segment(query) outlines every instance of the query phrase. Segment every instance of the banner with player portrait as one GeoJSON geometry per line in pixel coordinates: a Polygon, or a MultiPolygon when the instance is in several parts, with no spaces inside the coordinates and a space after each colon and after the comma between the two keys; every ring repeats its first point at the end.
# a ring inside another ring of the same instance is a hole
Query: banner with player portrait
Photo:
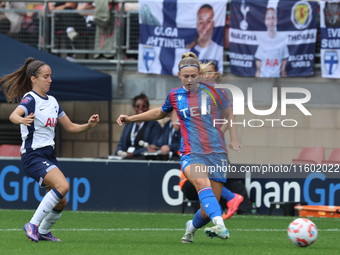
{"type": "Polygon", "coordinates": [[[321,65],[322,77],[327,78],[340,78],[340,69],[339,65],[340,53],[340,0],[335,1],[333,0],[327,1],[320,1],[320,16],[321,38],[321,48],[320,52],[321,58],[321,65]]]}
{"type": "Polygon", "coordinates": [[[282,77],[309,76],[313,74],[314,57],[317,35],[318,2],[314,2],[290,0],[259,0],[255,1],[247,0],[232,0],[230,4],[230,27],[229,32],[231,72],[236,75],[254,77],[282,77]]]}
{"type": "Polygon", "coordinates": [[[142,73],[177,75],[179,62],[183,53],[191,51],[195,53],[200,61],[215,61],[219,72],[223,73],[223,54],[224,32],[227,0],[143,0],[139,0],[139,10],[140,35],[138,63],[138,71],[142,73]]]}

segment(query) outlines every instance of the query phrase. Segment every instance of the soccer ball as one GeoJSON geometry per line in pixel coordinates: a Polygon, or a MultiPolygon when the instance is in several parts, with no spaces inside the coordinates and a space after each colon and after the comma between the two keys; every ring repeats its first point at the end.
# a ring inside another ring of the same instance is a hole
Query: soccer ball
{"type": "Polygon", "coordinates": [[[310,245],[316,241],[318,235],[318,231],[316,226],[311,220],[304,218],[298,218],[293,221],[290,224],[288,228],[288,237],[293,244],[300,247],[306,247],[310,245]]]}

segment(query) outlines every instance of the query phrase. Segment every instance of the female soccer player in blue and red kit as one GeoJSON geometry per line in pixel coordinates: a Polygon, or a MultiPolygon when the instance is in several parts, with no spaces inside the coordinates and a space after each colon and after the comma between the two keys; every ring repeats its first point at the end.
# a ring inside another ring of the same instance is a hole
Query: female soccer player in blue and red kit
{"type": "MultiPolygon", "coordinates": [[[[216,89],[212,86],[201,84],[199,81],[204,70],[200,68],[205,66],[200,64],[194,53],[188,52],[183,54],[178,66],[179,70],[178,75],[182,82],[183,86],[172,90],[168,95],[166,100],[162,107],[151,110],[141,114],[132,116],[120,115],[116,122],[120,125],[132,122],[157,120],[165,117],[174,110],[176,111],[180,122],[182,138],[180,151],[181,153],[181,165],[186,177],[196,188],[201,205],[201,209],[196,212],[194,219],[187,222],[186,227],[186,231],[181,241],[183,243],[192,243],[196,230],[204,226],[211,220],[215,226],[205,228],[205,234],[210,237],[218,237],[224,240],[229,239],[229,232],[225,226],[222,217],[219,202],[223,185],[226,181],[226,171],[221,171],[222,167],[227,167],[227,151],[223,137],[223,133],[219,125],[214,125],[214,119],[217,119],[221,112],[227,120],[234,119],[227,96],[224,90],[216,89]],[[213,167],[216,171],[207,171],[213,167]]],[[[236,126],[229,127],[231,142],[229,146],[233,149],[239,151],[242,146],[238,143],[236,126]]]]}

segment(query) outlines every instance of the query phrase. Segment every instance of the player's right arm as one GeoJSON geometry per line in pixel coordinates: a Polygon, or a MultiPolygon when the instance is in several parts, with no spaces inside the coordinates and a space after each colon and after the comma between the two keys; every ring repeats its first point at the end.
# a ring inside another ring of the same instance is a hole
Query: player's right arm
{"type": "Polygon", "coordinates": [[[121,115],[118,117],[117,122],[120,125],[124,124],[122,123],[138,122],[149,121],[158,120],[166,117],[167,115],[168,114],[163,112],[161,107],[159,107],[140,114],[132,115],[134,116],[121,115]]]}
{"type": "Polygon", "coordinates": [[[22,124],[26,126],[31,126],[31,124],[34,120],[35,115],[32,113],[25,117],[21,117],[25,115],[25,111],[23,108],[19,107],[17,107],[11,114],[9,118],[10,121],[15,124],[22,124]]]}
{"type": "Polygon", "coordinates": [[[255,77],[260,77],[261,68],[262,62],[261,60],[256,59],[255,63],[256,65],[256,70],[255,77]]]}

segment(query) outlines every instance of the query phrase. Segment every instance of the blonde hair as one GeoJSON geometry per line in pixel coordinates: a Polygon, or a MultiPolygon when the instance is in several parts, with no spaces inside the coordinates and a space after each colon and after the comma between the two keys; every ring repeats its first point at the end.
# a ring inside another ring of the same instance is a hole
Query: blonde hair
{"type": "Polygon", "coordinates": [[[198,59],[195,53],[192,52],[182,53],[182,58],[178,65],[178,67],[179,71],[182,67],[187,66],[195,66],[200,70],[202,75],[203,75],[207,72],[205,71],[209,65],[210,62],[202,64],[198,59]]]}

